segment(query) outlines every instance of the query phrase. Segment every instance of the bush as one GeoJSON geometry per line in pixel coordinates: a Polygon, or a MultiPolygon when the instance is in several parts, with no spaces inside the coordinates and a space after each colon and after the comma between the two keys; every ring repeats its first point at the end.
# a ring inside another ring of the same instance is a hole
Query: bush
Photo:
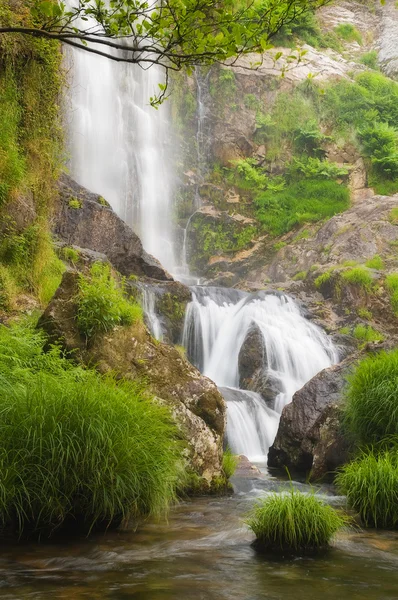
{"type": "Polygon", "coordinates": [[[11,329],[1,326],[0,332],[0,409],[2,416],[0,423],[0,521],[2,528],[21,534],[38,533],[50,534],[58,528],[74,523],[87,532],[95,525],[109,525],[128,517],[138,518],[150,514],[161,515],[173,500],[181,469],[179,445],[176,441],[177,433],[167,409],[156,404],[146,396],[144,388],[136,382],[119,382],[76,367],[64,359],[56,347],[46,356],[42,350],[45,339],[41,334],[19,326],[11,329]]]}
{"type": "Polygon", "coordinates": [[[233,454],[230,448],[228,448],[223,452],[222,466],[225,477],[228,479],[233,476],[235,472],[239,462],[239,456],[233,454]]]}
{"type": "Polygon", "coordinates": [[[343,23],[335,27],[335,31],[338,36],[345,41],[350,42],[356,42],[361,45],[362,43],[362,37],[360,33],[354,25],[347,23],[343,23]]]}
{"type": "Polygon", "coordinates": [[[312,494],[304,494],[292,488],[289,492],[281,494],[275,493],[271,494],[257,504],[248,520],[248,525],[256,536],[256,544],[259,548],[272,551],[288,551],[299,552],[305,550],[314,550],[326,547],[335,533],[347,523],[347,518],[341,515],[334,509],[312,494]]]}
{"type": "Polygon", "coordinates": [[[345,186],[331,180],[322,181],[311,179],[307,179],[288,185],[285,190],[277,192],[268,190],[258,196],[255,200],[257,218],[269,232],[275,235],[281,235],[289,231],[297,225],[309,222],[315,222],[332,216],[348,208],[349,202],[349,191],[345,186]]]}
{"type": "Polygon", "coordinates": [[[359,136],[363,146],[364,155],[370,158],[372,166],[376,175],[378,174],[391,179],[395,179],[398,175],[398,131],[387,123],[377,121],[372,124],[367,126],[359,131],[359,136]]]}
{"type": "Polygon", "coordinates": [[[359,266],[351,269],[347,271],[342,272],[342,279],[347,283],[361,287],[368,291],[371,289],[373,282],[372,278],[368,271],[364,268],[359,266]]]}
{"type": "Polygon", "coordinates": [[[123,287],[119,287],[112,276],[110,266],[102,263],[94,263],[91,269],[89,278],[81,274],[79,281],[79,286],[77,320],[78,326],[82,334],[89,338],[98,333],[104,333],[111,330],[118,325],[129,325],[142,319],[142,308],[136,303],[130,302],[125,295],[123,287]]]}
{"type": "Polygon", "coordinates": [[[344,420],[348,430],[360,445],[375,444],[390,436],[398,436],[398,350],[387,353],[382,352],[374,356],[370,356],[360,362],[355,371],[349,378],[344,411],[345,415],[344,420]]]}
{"type": "Polygon", "coordinates": [[[378,69],[378,54],[376,50],[372,50],[364,54],[360,59],[360,63],[368,67],[369,68],[376,70],[378,69]]]}
{"type": "Polygon", "coordinates": [[[336,478],[336,483],[340,492],[346,495],[348,504],[353,510],[357,511],[366,526],[385,528],[398,528],[398,449],[390,451],[383,451],[379,453],[372,451],[362,454],[354,461],[344,466],[336,478]]]}

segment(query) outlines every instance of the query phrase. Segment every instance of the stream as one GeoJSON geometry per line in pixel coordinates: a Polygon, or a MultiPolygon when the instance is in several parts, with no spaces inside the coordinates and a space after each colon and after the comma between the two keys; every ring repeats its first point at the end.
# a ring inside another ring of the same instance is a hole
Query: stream
{"type": "MultiPolygon", "coordinates": [[[[288,485],[266,473],[262,479],[239,476],[234,479],[235,494],[227,497],[205,497],[182,502],[171,511],[168,522],[148,522],[135,531],[118,531],[67,542],[3,547],[0,551],[0,599],[64,599],[121,600],[133,598],[139,600],[281,600],[293,598],[297,600],[395,600],[398,596],[398,533],[367,531],[341,533],[327,554],[316,558],[302,557],[280,561],[257,554],[250,545],[254,537],[245,526],[244,517],[259,494],[288,485]]],[[[329,496],[330,502],[338,504],[342,499],[329,496]]],[[[329,495],[331,491],[327,488],[319,492],[329,495]]],[[[304,491],[308,486],[297,484],[304,491]]]]}

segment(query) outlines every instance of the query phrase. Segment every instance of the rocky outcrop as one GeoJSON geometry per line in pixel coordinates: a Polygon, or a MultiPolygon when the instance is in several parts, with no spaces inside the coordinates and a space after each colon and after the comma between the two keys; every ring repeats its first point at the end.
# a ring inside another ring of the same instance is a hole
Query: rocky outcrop
{"type": "Polygon", "coordinates": [[[387,0],[379,9],[381,20],[380,34],[378,39],[379,61],[381,68],[386,75],[394,79],[398,79],[398,9],[395,0],[387,0]]]}
{"type": "Polygon", "coordinates": [[[157,259],[146,253],[139,238],[123,220],[112,210],[107,202],[100,196],[89,191],[64,174],[59,183],[59,202],[55,208],[52,223],[52,228],[57,237],[66,244],[76,246],[105,254],[113,267],[123,275],[128,276],[132,274],[164,281],[172,280],[171,276],[163,268],[157,259]]]}
{"type": "Polygon", "coordinates": [[[332,472],[348,459],[349,445],[341,431],[341,421],[340,410],[347,375],[351,370],[353,362],[352,358],[338,365],[324,370],[316,376],[294,395],[292,403],[286,406],[283,410],[277,435],[275,440],[269,451],[268,462],[269,467],[286,467],[290,470],[304,474],[310,473],[313,480],[332,472]]]}
{"type": "Polygon", "coordinates": [[[182,437],[186,444],[186,455],[189,467],[210,484],[222,476],[221,458],[222,454],[222,443],[225,424],[225,403],[214,383],[202,375],[172,346],[155,341],[141,322],[128,327],[119,327],[105,335],[98,335],[89,346],[79,333],[76,324],[76,311],[77,273],[69,271],[65,273],[61,285],[39,321],[39,326],[47,332],[51,341],[59,343],[78,360],[84,364],[95,365],[101,373],[114,372],[125,378],[145,380],[150,392],[161,402],[169,406],[181,432],[182,437]]]}

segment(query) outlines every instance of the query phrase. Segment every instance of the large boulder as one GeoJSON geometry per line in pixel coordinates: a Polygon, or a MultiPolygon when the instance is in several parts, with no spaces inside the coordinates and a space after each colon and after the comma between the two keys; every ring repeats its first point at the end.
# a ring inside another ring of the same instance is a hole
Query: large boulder
{"type": "Polygon", "coordinates": [[[286,406],[283,410],[277,435],[268,455],[268,466],[281,468],[286,467],[294,472],[305,474],[310,473],[311,479],[317,479],[334,470],[348,460],[349,444],[341,432],[341,403],[346,383],[346,377],[350,371],[354,359],[350,358],[339,365],[328,368],[319,373],[294,395],[292,403],[286,406]]]}
{"type": "Polygon", "coordinates": [[[60,343],[67,352],[85,365],[95,365],[101,373],[113,372],[125,378],[145,380],[151,393],[161,402],[170,407],[187,447],[186,455],[189,467],[211,485],[222,477],[222,446],[226,417],[226,408],[224,400],[213,382],[199,373],[173,346],[157,342],[152,338],[143,323],[138,323],[128,327],[118,327],[106,334],[99,335],[88,345],[76,326],[76,301],[78,273],[69,271],[64,274],[61,285],[40,319],[39,326],[47,332],[52,342],[60,343]]]}
{"type": "Polygon", "coordinates": [[[125,222],[116,214],[102,197],[89,191],[64,174],[61,178],[59,184],[59,197],[58,204],[55,208],[52,223],[52,228],[57,237],[67,245],[72,245],[105,254],[112,265],[123,275],[128,276],[132,274],[169,282],[173,278],[163,268],[157,259],[145,252],[139,238],[125,222]]]}

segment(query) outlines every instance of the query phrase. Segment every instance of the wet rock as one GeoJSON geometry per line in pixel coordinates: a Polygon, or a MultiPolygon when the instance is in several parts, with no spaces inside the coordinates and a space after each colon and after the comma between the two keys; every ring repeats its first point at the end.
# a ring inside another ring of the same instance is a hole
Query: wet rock
{"type": "Polygon", "coordinates": [[[299,472],[305,474],[311,473],[311,479],[316,479],[334,470],[348,460],[349,446],[341,431],[341,415],[340,411],[347,375],[351,371],[354,360],[352,357],[339,365],[323,370],[294,395],[292,403],[286,406],[283,410],[277,435],[275,440],[269,451],[268,462],[269,467],[286,467],[294,472],[299,472]]]}
{"type": "Polygon", "coordinates": [[[378,39],[379,59],[379,63],[383,72],[389,77],[398,79],[398,13],[397,6],[394,0],[387,0],[379,9],[381,20],[380,34],[378,39]]]}
{"type": "Polygon", "coordinates": [[[159,280],[172,280],[172,278],[155,258],[146,253],[139,238],[125,222],[112,210],[107,202],[100,196],[89,191],[64,174],[61,178],[59,184],[59,203],[55,210],[52,225],[53,231],[65,244],[76,246],[105,254],[112,265],[123,275],[128,276],[132,274],[140,276],[145,276],[159,280]]]}
{"type": "Polygon", "coordinates": [[[221,464],[223,435],[225,427],[226,413],[225,402],[213,382],[202,375],[172,346],[154,341],[142,322],[128,327],[118,327],[106,334],[99,335],[87,346],[86,341],[79,333],[76,323],[76,300],[78,273],[70,271],[65,273],[61,285],[39,321],[39,326],[47,332],[52,342],[58,342],[79,361],[86,365],[95,365],[101,373],[114,372],[127,379],[142,379],[146,381],[149,390],[160,402],[169,406],[186,444],[186,456],[189,468],[209,482],[223,477],[221,464]]]}

